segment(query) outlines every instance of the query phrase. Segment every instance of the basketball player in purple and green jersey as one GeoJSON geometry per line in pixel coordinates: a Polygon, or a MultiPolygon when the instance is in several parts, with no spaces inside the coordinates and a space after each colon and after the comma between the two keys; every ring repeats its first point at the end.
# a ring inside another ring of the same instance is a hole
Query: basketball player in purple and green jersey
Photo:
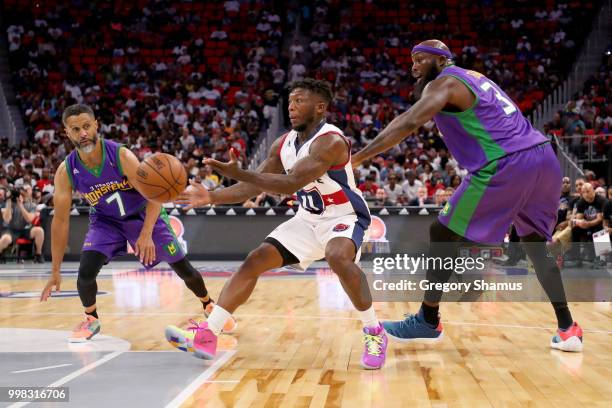
{"type": "MultiPolygon", "coordinates": [[[[534,266],[537,276],[552,304],[557,318],[558,329],[550,344],[552,348],[568,351],[582,351],[582,329],[573,321],[567,304],[560,272],[552,258],[547,255],[545,244],[550,239],[555,224],[558,198],[561,190],[561,173],[559,164],[547,138],[533,127],[506,94],[493,82],[480,73],[454,66],[449,48],[439,40],[427,40],[412,49],[412,72],[417,81],[415,91],[419,99],[410,109],[397,117],[367,146],[353,157],[354,166],[398,144],[408,135],[433,118],[448,148],[460,165],[470,172],[430,228],[430,256],[454,256],[461,241],[491,244],[501,243],[509,226],[514,225],[534,266]]],[[[402,321],[383,323],[384,327],[390,337],[398,341],[439,340],[443,333],[438,312],[442,292],[431,290],[426,292],[420,311],[402,321]]],[[[431,282],[447,282],[452,271],[429,269],[426,278],[431,282]]]]}
{"type": "MultiPolygon", "coordinates": [[[[60,269],[68,239],[70,212],[73,190],[80,192],[91,206],[89,229],[83,244],[77,281],[77,289],[85,311],[84,321],[77,325],[69,339],[70,342],[85,342],[100,331],[96,302],[97,287],[96,278],[101,268],[113,258],[127,253],[127,241],[132,246],[141,263],[147,267],[153,267],[164,260],[184,280],[186,285],[201,300],[206,316],[212,311],[213,301],[209,296],[201,275],[187,260],[171,228],[166,214],[161,205],[147,200],[135,189],[133,181],[139,164],[137,157],[130,150],[115,142],[98,137],[98,123],[91,108],[85,105],[78,104],[67,107],[62,116],[67,136],[75,148],[58,168],[55,175],[54,214],[51,226],[52,267],[51,276],[41,294],[41,301],[46,301],[54,288],[59,292],[61,279],[60,269]]],[[[223,329],[230,332],[236,325],[231,318],[223,329]]]]}

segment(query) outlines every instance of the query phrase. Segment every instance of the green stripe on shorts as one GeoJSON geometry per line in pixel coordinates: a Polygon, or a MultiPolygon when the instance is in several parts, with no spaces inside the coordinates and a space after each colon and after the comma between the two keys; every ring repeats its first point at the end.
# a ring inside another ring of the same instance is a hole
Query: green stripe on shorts
{"type": "Polygon", "coordinates": [[[170,233],[171,233],[175,240],[179,241],[178,240],[176,236],[170,223],[169,217],[164,207],[161,207],[160,212],[160,217],[164,222],[170,233]]]}
{"type": "Polygon", "coordinates": [[[464,236],[473,215],[478,205],[488,186],[491,179],[495,174],[497,170],[498,161],[494,160],[472,175],[469,185],[457,203],[448,224],[448,228],[460,235],[464,236]]]}
{"type": "Polygon", "coordinates": [[[172,243],[163,246],[167,253],[172,256],[176,255],[177,251],[183,252],[177,237],[170,223],[169,217],[164,207],[160,208],[160,217],[165,223],[167,228],[174,238],[172,243]]]}

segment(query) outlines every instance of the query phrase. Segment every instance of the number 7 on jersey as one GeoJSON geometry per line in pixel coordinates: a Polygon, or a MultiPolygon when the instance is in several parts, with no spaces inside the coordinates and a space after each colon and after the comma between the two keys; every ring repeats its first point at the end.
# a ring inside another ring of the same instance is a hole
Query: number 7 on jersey
{"type": "Polygon", "coordinates": [[[111,205],[111,202],[116,201],[118,205],[119,209],[120,216],[123,217],[126,215],[124,205],[119,192],[115,192],[115,193],[111,195],[106,199],[106,203],[111,205]]]}

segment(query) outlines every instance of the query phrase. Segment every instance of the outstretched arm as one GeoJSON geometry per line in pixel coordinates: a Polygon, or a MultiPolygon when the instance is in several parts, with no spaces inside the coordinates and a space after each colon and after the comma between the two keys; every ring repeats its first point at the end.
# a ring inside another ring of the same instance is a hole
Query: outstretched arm
{"type": "MultiPolygon", "coordinates": [[[[218,191],[211,192],[212,204],[241,203],[260,194],[263,190],[255,185],[243,182],[239,183],[218,191]]],[[[261,173],[282,174],[284,170],[278,153],[282,142],[282,138],[278,138],[271,146],[267,157],[254,172],[261,173]]]]}
{"type": "MultiPolygon", "coordinates": [[[[228,204],[241,203],[261,193],[261,189],[255,185],[242,182],[233,185],[227,188],[215,191],[208,191],[203,185],[190,179],[191,189],[186,189],[175,201],[177,204],[186,205],[185,210],[210,204],[228,204]]],[[[258,172],[279,174],[283,172],[283,167],[278,152],[283,138],[278,138],[271,146],[267,157],[256,170],[258,172]]]]}
{"type": "Polygon", "coordinates": [[[426,86],[420,99],[407,111],[398,116],[383,130],[379,134],[373,141],[353,156],[352,163],[354,167],[358,166],[361,162],[387,150],[399,143],[410,134],[426,123],[437,113],[442,110],[449,101],[451,97],[453,89],[458,81],[448,77],[444,77],[433,81],[426,86]]]}
{"type": "Polygon", "coordinates": [[[69,233],[70,214],[70,210],[72,202],[72,188],[65,162],[62,162],[57,169],[54,179],[54,183],[55,189],[53,198],[54,204],[54,213],[51,225],[51,245],[52,259],[51,276],[41,293],[40,300],[45,302],[51,294],[53,288],[59,293],[61,278],[61,266],[67,245],[69,233]]]}
{"type": "MultiPolygon", "coordinates": [[[[153,241],[152,235],[154,227],[160,215],[162,205],[152,201],[147,202],[145,217],[142,228],[134,248],[134,253],[145,266],[151,264],[156,260],[155,245],[153,241]]],[[[139,186],[136,180],[136,173],[140,163],[138,159],[132,151],[127,148],[121,148],[119,154],[120,155],[121,167],[126,177],[132,186],[138,190],[139,186]]]]}
{"type": "Polygon", "coordinates": [[[293,194],[307,184],[325,174],[332,166],[344,163],[349,159],[349,154],[346,141],[340,136],[333,133],[324,137],[320,137],[312,143],[308,156],[297,161],[289,174],[279,174],[261,173],[242,170],[238,167],[235,154],[230,151],[230,162],[224,163],[206,158],[205,163],[209,164],[220,173],[243,182],[250,183],[264,191],[274,193],[293,194]]]}

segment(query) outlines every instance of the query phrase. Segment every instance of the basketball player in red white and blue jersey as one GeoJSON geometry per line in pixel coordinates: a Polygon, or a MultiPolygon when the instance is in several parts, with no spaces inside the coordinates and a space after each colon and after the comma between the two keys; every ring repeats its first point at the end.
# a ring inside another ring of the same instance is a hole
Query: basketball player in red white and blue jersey
{"type": "MultiPolygon", "coordinates": [[[[538,278],[552,304],[557,318],[558,330],[551,342],[552,348],[568,351],[582,351],[582,329],[573,321],[569,310],[559,269],[545,247],[546,241],[550,239],[556,221],[558,199],[561,189],[561,175],[560,166],[548,139],[533,127],[507,95],[492,81],[480,73],[455,66],[449,48],[439,40],[428,40],[417,45],[412,49],[413,76],[417,78],[416,92],[421,97],[410,109],[397,117],[367,146],[353,157],[353,166],[387,150],[431,119],[435,122],[449,150],[461,166],[470,172],[430,228],[430,256],[446,257],[455,255],[455,250],[449,251],[449,243],[456,249],[461,242],[501,244],[510,225],[514,225],[534,266],[538,278]]],[[[390,337],[400,341],[438,340],[443,334],[438,312],[442,291],[426,291],[424,302],[418,313],[398,322],[384,322],[384,326],[390,337]]],[[[429,282],[447,282],[452,271],[431,269],[426,272],[429,282]]]]}
{"type": "MultiPolygon", "coordinates": [[[[267,158],[256,172],[239,169],[234,153],[230,152],[231,162],[223,163],[210,159],[204,161],[221,174],[241,182],[220,191],[209,192],[199,184],[191,183],[195,190],[188,191],[176,202],[187,204],[191,207],[212,204],[228,204],[242,202],[264,191],[291,195],[296,192],[300,206],[295,216],[275,229],[258,248],[251,252],[235,274],[226,282],[214,310],[195,336],[192,344],[196,357],[212,360],[216,351],[217,338],[226,319],[249,298],[260,275],[266,271],[288,265],[298,265],[303,269],[313,262],[325,258],[339,278],[344,289],[357,310],[362,321],[365,349],[360,362],[365,369],[380,369],[385,361],[387,341],[385,333],[374,312],[371,295],[365,275],[356,263],[360,256],[361,244],[367,236],[370,223],[370,213],[360,191],[355,184],[350,158],[350,144],[339,128],[325,122],[325,115],[333,94],[328,83],[323,81],[307,79],[292,83],[288,107],[292,130],[274,142],[267,158]]],[[[168,338],[185,338],[188,331],[170,326],[166,333],[168,338]]]]}

